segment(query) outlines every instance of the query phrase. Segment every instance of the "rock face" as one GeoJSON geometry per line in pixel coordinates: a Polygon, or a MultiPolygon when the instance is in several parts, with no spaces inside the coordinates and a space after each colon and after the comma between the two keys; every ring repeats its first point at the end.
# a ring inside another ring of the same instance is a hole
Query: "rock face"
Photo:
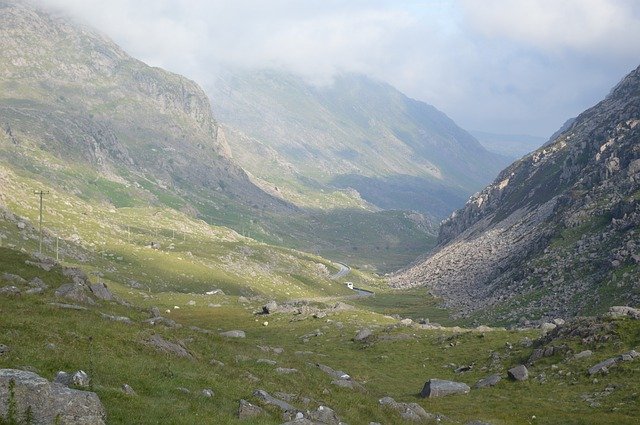
{"type": "Polygon", "coordinates": [[[420,394],[421,397],[426,398],[440,397],[445,396],[459,394],[468,394],[471,388],[466,384],[458,382],[436,379],[430,379],[425,384],[420,394]]]}
{"type": "Polygon", "coordinates": [[[505,169],[491,185],[472,197],[465,206],[442,223],[437,248],[425,258],[392,278],[392,285],[399,287],[426,285],[461,317],[482,309],[486,319],[499,319],[514,322],[533,313],[542,318],[569,317],[593,311],[594,306],[603,312],[613,303],[635,305],[640,303],[636,287],[640,270],[635,259],[639,254],[638,229],[640,225],[640,148],[640,67],[621,81],[605,100],[578,116],[568,128],[549,143],[505,169]],[[600,300],[597,293],[605,285],[609,294],[606,303],[600,300]],[[625,267],[625,274],[615,274],[620,267],[625,267]]]}
{"type": "Polygon", "coordinates": [[[0,369],[0,395],[0,416],[6,417],[9,406],[9,400],[4,396],[13,392],[17,415],[21,418],[30,409],[34,424],[58,424],[101,425],[106,423],[106,413],[99,399],[95,393],[70,389],[57,383],[51,383],[34,373],[19,370],[7,369],[0,369]]]}

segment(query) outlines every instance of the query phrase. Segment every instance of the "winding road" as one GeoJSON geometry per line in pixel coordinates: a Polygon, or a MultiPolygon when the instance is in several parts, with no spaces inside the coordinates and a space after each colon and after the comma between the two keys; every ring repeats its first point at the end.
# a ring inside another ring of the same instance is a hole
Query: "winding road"
{"type": "MultiPolygon", "coordinates": [[[[351,272],[351,268],[344,264],[340,263],[336,263],[340,268],[340,270],[334,274],[330,276],[330,279],[335,280],[342,278],[346,276],[351,272]]],[[[376,295],[374,292],[359,288],[354,287],[351,289],[357,293],[356,297],[364,297],[376,295]]]]}

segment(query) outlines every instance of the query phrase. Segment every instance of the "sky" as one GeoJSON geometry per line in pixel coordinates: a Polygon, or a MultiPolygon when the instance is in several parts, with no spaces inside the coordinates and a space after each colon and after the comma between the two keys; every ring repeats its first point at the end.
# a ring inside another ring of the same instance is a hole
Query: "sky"
{"type": "Polygon", "coordinates": [[[566,121],[601,100],[621,78],[640,64],[640,0],[215,0],[38,0],[44,4],[58,8],[106,34],[133,56],[149,64],[188,76],[205,87],[211,83],[220,67],[276,68],[299,74],[316,84],[328,84],[336,73],[355,72],[388,82],[409,96],[432,104],[446,113],[465,129],[505,134],[525,134],[548,137],[566,121]]]}

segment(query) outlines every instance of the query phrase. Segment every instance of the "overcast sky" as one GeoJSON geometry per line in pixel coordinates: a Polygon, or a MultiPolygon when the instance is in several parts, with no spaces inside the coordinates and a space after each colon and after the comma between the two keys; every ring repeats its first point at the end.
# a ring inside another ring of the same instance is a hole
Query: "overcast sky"
{"type": "Polygon", "coordinates": [[[411,97],[425,101],[444,111],[466,130],[549,136],[568,118],[576,115],[605,96],[622,77],[640,64],[640,0],[270,0],[40,0],[47,4],[62,8],[111,37],[129,53],[149,64],[183,74],[206,86],[222,63],[252,67],[279,67],[301,74],[317,83],[327,82],[337,72],[359,72],[388,82],[411,97]]]}

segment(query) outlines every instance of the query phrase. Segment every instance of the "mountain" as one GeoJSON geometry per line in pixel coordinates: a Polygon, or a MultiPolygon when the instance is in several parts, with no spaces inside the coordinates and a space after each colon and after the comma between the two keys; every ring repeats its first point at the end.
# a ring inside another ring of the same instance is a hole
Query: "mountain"
{"type": "Polygon", "coordinates": [[[523,156],[536,150],[548,140],[542,137],[527,135],[500,134],[478,131],[471,131],[471,133],[487,150],[506,157],[512,160],[521,158],[523,156]]]}
{"type": "Polygon", "coordinates": [[[462,205],[469,196],[493,178],[507,161],[487,151],[470,135],[435,107],[407,97],[389,85],[360,75],[345,74],[337,76],[329,85],[314,85],[297,76],[276,70],[249,71],[229,68],[221,71],[208,91],[217,101],[214,105],[215,116],[230,129],[229,144],[233,157],[256,177],[277,186],[285,198],[304,205],[319,207],[336,202],[346,202],[345,197],[366,208],[413,210],[438,218],[444,218],[454,209],[462,205]],[[343,196],[336,200],[336,190],[343,196]],[[313,202],[314,197],[320,197],[321,202],[313,202]]]}
{"type": "Polygon", "coordinates": [[[470,317],[487,317],[510,322],[556,316],[586,314],[604,311],[613,304],[639,303],[640,251],[637,230],[640,223],[640,68],[633,71],[618,84],[607,98],[581,114],[553,141],[505,169],[492,184],[470,199],[466,206],[453,215],[441,225],[438,248],[413,266],[393,277],[395,286],[426,285],[462,315],[470,317]]]}
{"type": "Polygon", "coordinates": [[[426,218],[410,213],[364,210],[344,192],[337,197],[350,200],[333,211],[303,210],[241,168],[230,156],[227,142],[234,134],[227,135],[214,119],[209,99],[197,84],[183,77],[145,64],[129,56],[108,38],[61,15],[26,2],[0,0],[0,126],[5,137],[0,139],[0,163],[24,178],[32,178],[54,188],[69,192],[100,208],[172,208],[211,224],[228,227],[263,242],[329,254],[336,259],[393,270],[409,263],[417,250],[424,253],[436,239],[433,226],[426,218]]]}

